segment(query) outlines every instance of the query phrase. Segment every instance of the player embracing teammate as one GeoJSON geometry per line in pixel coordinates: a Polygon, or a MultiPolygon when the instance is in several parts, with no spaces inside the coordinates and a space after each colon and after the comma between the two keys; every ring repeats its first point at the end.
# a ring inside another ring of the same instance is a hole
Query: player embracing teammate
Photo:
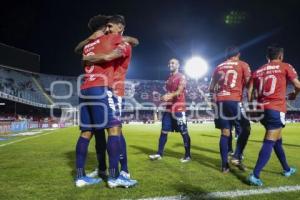
{"type": "Polygon", "coordinates": [[[125,27],[125,21],[123,16],[117,15],[108,17],[99,15],[92,18],[89,23],[89,27],[93,33],[88,39],[78,44],[76,50],[83,49],[83,63],[85,67],[85,71],[84,80],[80,88],[80,126],[81,134],[77,142],[76,149],[76,170],[77,174],[75,183],[77,187],[99,183],[102,179],[85,176],[85,163],[89,142],[93,135],[95,135],[96,141],[96,150],[99,163],[99,169],[106,170],[105,157],[106,149],[109,157],[109,174],[107,183],[109,187],[130,187],[136,185],[137,181],[130,178],[127,165],[126,143],[122,131],[122,123],[119,116],[116,107],[117,102],[114,96],[119,94],[120,86],[116,87],[116,80],[120,82],[124,81],[127,70],[131,57],[131,45],[127,42],[132,42],[132,38],[121,37],[125,27]],[[108,131],[107,144],[105,140],[104,129],[108,131]],[[119,73],[119,67],[126,68],[126,70],[119,73]],[[119,169],[119,162],[121,165],[121,173],[119,169]]]}

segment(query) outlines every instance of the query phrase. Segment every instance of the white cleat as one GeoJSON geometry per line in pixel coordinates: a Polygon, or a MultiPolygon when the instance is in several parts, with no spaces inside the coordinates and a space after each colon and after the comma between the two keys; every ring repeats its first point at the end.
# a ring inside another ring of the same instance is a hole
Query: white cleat
{"type": "Polygon", "coordinates": [[[97,184],[101,182],[103,180],[100,178],[92,178],[85,176],[86,177],[82,177],[75,180],[75,183],[76,187],[83,187],[85,186],[97,184]]]}
{"type": "Polygon", "coordinates": [[[130,179],[130,173],[124,172],[126,171],[121,171],[120,174],[121,175],[126,178],[129,179],[130,179]]]}
{"type": "Polygon", "coordinates": [[[181,158],[180,161],[181,163],[185,163],[191,161],[191,157],[184,157],[186,158],[181,158]]]}
{"type": "Polygon", "coordinates": [[[154,155],[149,155],[150,160],[161,160],[162,158],[160,154],[152,154],[154,155]]]}
{"type": "Polygon", "coordinates": [[[118,178],[108,178],[108,182],[107,183],[109,188],[114,188],[118,187],[129,188],[135,186],[137,183],[137,181],[129,178],[127,178],[120,174],[118,178]]]}
{"type": "Polygon", "coordinates": [[[85,176],[92,178],[98,177],[99,172],[98,168],[94,168],[96,169],[90,173],[89,173],[85,176]]]}

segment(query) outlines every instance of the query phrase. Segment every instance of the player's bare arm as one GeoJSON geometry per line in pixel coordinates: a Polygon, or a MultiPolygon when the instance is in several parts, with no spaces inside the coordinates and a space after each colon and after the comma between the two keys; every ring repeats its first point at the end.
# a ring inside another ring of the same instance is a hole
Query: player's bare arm
{"type": "Polygon", "coordinates": [[[78,54],[82,54],[83,50],[83,47],[91,40],[88,40],[88,38],[84,40],[77,44],[77,45],[74,50],[75,53],[78,54]]]}
{"type": "Polygon", "coordinates": [[[252,102],[254,98],[254,92],[253,83],[251,80],[248,84],[247,95],[248,102],[252,102]]]}
{"type": "Polygon", "coordinates": [[[138,45],[139,45],[139,40],[137,38],[129,36],[123,36],[123,37],[122,41],[125,42],[129,43],[132,47],[134,47],[138,45]]]}
{"type": "Polygon", "coordinates": [[[77,44],[77,45],[74,50],[74,52],[78,54],[82,54],[84,46],[92,40],[94,40],[98,35],[98,33],[94,32],[96,33],[94,33],[84,40],[77,44]]]}
{"type": "Polygon", "coordinates": [[[169,101],[178,96],[182,93],[185,87],[185,85],[184,81],[181,81],[178,88],[175,92],[164,94],[166,95],[163,95],[161,99],[166,102],[169,101]]]}
{"type": "Polygon", "coordinates": [[[108,53],[104,54],[98,54],[87,56],[83,56],[82,60],[84,65],[100,64],[114,60],[122,57],[123,55],[121,50],[117,48],[117,49],[114,50],[108,53]]]}
{"type": "Polygon", "coordinates": [[[297,96],[300,92],[300,82],[297,77],[296,79],[292,80],[292,83],[294,87],[294,91],[288,94],[288,99],[291,100],[295,100],[297,96]]]}

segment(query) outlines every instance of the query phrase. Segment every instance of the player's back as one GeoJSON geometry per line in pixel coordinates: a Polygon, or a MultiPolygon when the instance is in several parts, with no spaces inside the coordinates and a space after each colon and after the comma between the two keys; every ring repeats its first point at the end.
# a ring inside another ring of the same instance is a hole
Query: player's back
{"type": "MultiPolygon", "coordinates": [[[[85,79],[81,87],[81,89],[98,86],[105,86],[112,87],[114,70],[113,66],[114,62],[109,62],[99,65],[100,64],[96,64],[89,66],[85,66],[85,79]]],[[[83,52],[83,55],[90,56],[88,55],[93,55],[101,53],[106,53],[110,52],[114,49],[121,43],[122,39],[123,38],[119,35],[114,34],[110,34],[108,35],[104,35],[99,37],[85,45],[83,52]]]]}
{"type": "Polygon", "coordinates": [[[214,79],[217,81],[216,96],[217,101],[241,101],[242,99],[243,90],[246,84],[247,79],[249,79],[251,75],[251,72],[248,64],[247,63],[240,60],[231,60],[229,59],[222,63],[217,66],[213,74],[214,79]]]}
{"type": "Polygon", "coordinates": [[[293,67],[290,64],[279,61],[272,61],[262,66],[253,73],[252,78],[253,84],[256,89],[258,93],[258,102],[262,103],[265,109],[272,109],[277,110],[282,112],[286,112],[286,95],[287,81],[291,81],[296,78],[297,78],[297,74],[293,67]]]}

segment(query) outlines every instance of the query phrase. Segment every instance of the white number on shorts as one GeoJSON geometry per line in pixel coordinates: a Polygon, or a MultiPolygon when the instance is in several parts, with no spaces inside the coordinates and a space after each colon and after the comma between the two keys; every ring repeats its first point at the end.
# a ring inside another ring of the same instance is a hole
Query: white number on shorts
{"type": "Polygon", "coordinates": [[[111,91],[107,91],[108,100],[109,106],[111,109],[115,111],[116,110],[114,100],[113,99],[113,95],[111,91]]]}

